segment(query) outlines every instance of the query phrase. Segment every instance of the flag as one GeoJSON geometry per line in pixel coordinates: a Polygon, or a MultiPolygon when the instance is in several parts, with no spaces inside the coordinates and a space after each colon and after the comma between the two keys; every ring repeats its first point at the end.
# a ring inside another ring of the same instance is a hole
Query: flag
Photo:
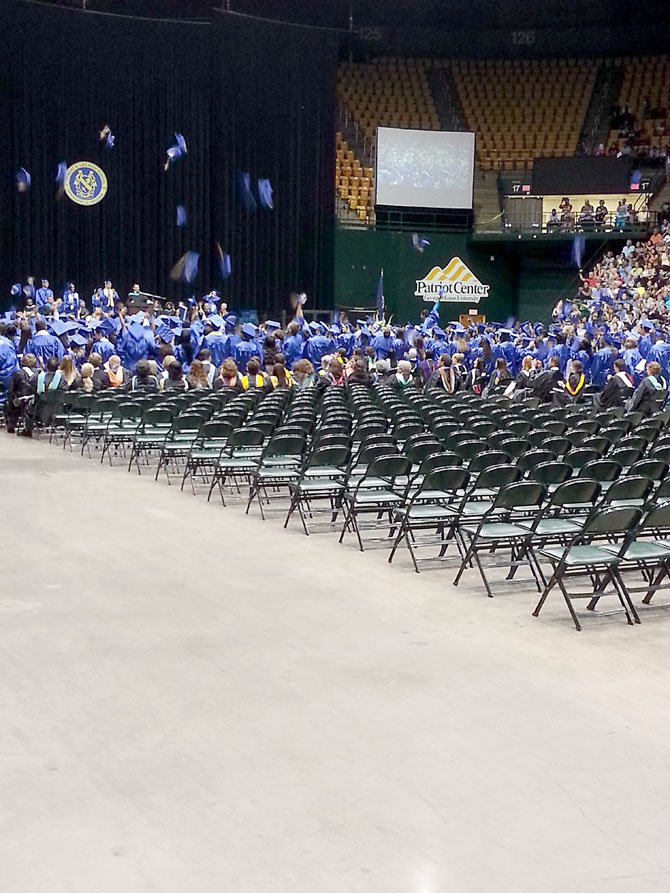
{"type": "Polygon", "coordinates": [[[579,235],[575,235],[573,240],[572,247],[571,258],[573,265],[579,269],[582,265],[582,260],[585,248],[585,238],[579,235]]]}
{"type": "Polygon", "coordinates": [[[377,315],[380,320],[384,317],[385,311],[384,284],[384,278],[383,269],[381,269],[377,287],[376,299],[377,315]]]}

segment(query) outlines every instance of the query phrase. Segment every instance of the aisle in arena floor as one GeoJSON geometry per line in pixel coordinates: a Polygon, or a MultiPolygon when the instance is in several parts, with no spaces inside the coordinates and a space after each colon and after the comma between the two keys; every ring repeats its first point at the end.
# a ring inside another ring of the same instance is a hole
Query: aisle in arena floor
{"type": "Polygon", "coordinates": [[[456,590],[441,568],[416,575],[406,553],[389,567],[384,550],[358,551],[353,537],[339,546],[331,535],[305,537],[299,527],[244,514],[244,504],[233,499],[227,506],[116,466],[110,468],[41,440],[22,440],[1,434],[0,477],[4,530],[0,671],[3,677],[0,815],[12,816],[0,843],[2,889],[30,893],[149,891],[215,893],[401,891],[658,891],[667,889],[670,870],[663,817],[668,807],[666,636],[670,614],[660,611],[634,629],[614,618],[593,623],[581,634],[573,633],[562,602],[550,599],[540,620],[529,616],[535,593],[523,584],[487,600],[476,575],[468,572],[456,590]]]}

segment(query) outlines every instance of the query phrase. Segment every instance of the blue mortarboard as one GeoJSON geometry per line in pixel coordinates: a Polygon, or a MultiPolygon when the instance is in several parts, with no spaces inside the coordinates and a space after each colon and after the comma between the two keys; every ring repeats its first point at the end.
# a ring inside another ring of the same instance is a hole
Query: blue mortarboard
{"type": "MultiPolygon", "coordinates": [[[[466,331],[465,327],[462,324],[458,323],[454,326],[454,332],[458,334],[464,334],[466,331]]],[[[437,333],[438,329],[436,329],[437,333]]]]}
{"type": "Polygon", "coordinates": [[[423,253],[426,247],[430,245],[429,241],[425,239],[421,239],[418,233],[413,233],[411,238],[412,240],[412,245],[414,249],[417,253],[423,253]]]}
{"type": "Polygon", "coordinates": [[[215,246],[216,260],[223,280],[227,279],[231,274],[232,270],[231,259],[229,254],[223,252],[222,245],[216,241],[215,246]]]}
{"type": "Polygon", "coordinates": [[[127,322],[138,323],[142,324],[145,318],[144,311],[139,311],[134,314],[128,317],[127,318],[127,322]]]}
{"type": "Polygon", "coordinates": [[[208,318],[209,323],[214,329],[221,330],[224,326],[224,319],[218,314],[211,314],[208,318]]]}
{"type": "Polygon", "coordinates": [[[198,272],[199,255],[196,251],[189,250],[183,254],[181,258],[175,264],[170,273],[170,277],[175,281],[182,279],[190,284],[195,280],[198,272]]]}
{"type": "Polygon", "coordinates": [[[156,335],[160,338],[165,342],[173,341],[174,335],[174,331],[167,325],[161,322],[156,328],[156,335]]]}
{"type": "Polygon", "coordinates": [[[169,166],[180,158],[187,154],[186,142],[182,134],[175,132],[175,144],[171,146],[167,149],[167,159],[163,169],[168,170],[169,166]]]}
{"type": "Polygon", "coordinates": [[[20,283],[14,283],[11,287],[10,291],[11,295],[16,296],[20,295],[22,291],[22,287],[20,283]]]}
{"type": "Polygon", "coordinates": [[[182,227],[186,225],[187,220],[186,213],[185,209],[183,205],[179,204],[176,208],[176,224],[178,227],[182,227]]]}
{"type": "Polygon", "coordinates": [[[69,338],[70,343],[82,347],[88,343],[86,338],[81,335],[77,333],[73,333],[69,338]]]}
{"type": "Polygon", "coordinates": [[[242,333],[252,338],[256,336],[256,328],[254,324],[250,323],[244,323],[241,329],[242,333]]]}
{"type": "Polygon", "coordinates": [[[145,329],[139,322],[131,322],[129,326],[127,327],[128,331],[135,339],[139,339],[143,337],[145,329]]]}
{"type": "Polygon", "coordinates": [[[259,178],[257,182],[257,187],[259,199],[261,206],[267,209],[273,209],[273,190],[269,179],[261,179],[259,178]]]}
{"type": "Polygon", "coordinates": [[[246,172],[238,172],[237,177],[238,194],[242,202],[247,210],[252,211],[256,210],[257,206],[256,201],[252,193],[250,185],[250,174],[246,172]]]}
{"type": "Polygon", "coordinates": [[[236,316],[232,314],[228,314],[224,319],[225,326],[228,328],[234,329],[239,321],[236,316]]]}
{"type": "Polygon", "coordinates": [[[101,320],[97,328],[105,335],[111,334],[116,331],[115,321],[108,317],[101,320]]]}
{"type": "Polygon", "coordinates": [[[21,192],[26,192],[30,187],[32,180],[30,173],[24,168],[20,167],[16,173],[15,179],[18,191],[21,192]]]}
{"type": "Polygon", "coordinates": [[[357,318],[356,323],[359,327],[366,326],[367,324],[367,320],[365,319],[358,319],[357,318]]]}
{"type": "Polygon", "coordinates": [[[106,123],[101,130],[99,136],[100,141],[103,143],[103,148],[108,151],[114,147],[115,141],[115,136],[112,132],[110,127],[106,123]]]}
{"type": "Polygon", "coordinates": [[[53,319],[48,322],[47,325],[51,330],[55,336],[60,337],[65,334],[72,331],[76,331],[77,326],[76,323],[60,320],[62,319],[53,319]]]}
{"type": "Polygon", "coordinates": [[[499,330],[499,334],[501,335],[505,335],[509,337],[512,337],[514,333],[511,329],[507,328],[500,328],[499,330]]]}
{"type": "Polygon", "coordinates": [[[320,331],[320,324],[316,321],[310,321],[309,326],[310,330],[316,334],[316,333],[320,331]]]}
{"type": "Polygon", "coordinates": [[[61,188],[63,188],[66,174],[67,170],[67,163],[64,161],[60,161],[57,166],[57,170],[55,180],[56,184],[61,188]]]}
{"type": "Polygon", "coordinates": [[[334,324],[331,326],[331,330],[332,334],[337,335],[341,334],[341,328],[339,324],[334,324]]]}
{"type": "Polygon", "coordinates": [[[485,332],[486,328],[485,324],[481,323],[477,323],[477,330],[479,334],[483,334],[485,332]]]}
{"type": "MultiPolygon", "coordinates": [[[[436,326],[433,331],[434,331],[434,335],[439,338],[444,338],[446,334],[443,329],[439,328],[441,327],[436,326]]],[[[461,330],[464,331],[463,327],[461,325],[461,330]]]]}
{"type": "Polygon", "coordinates": [[[276,321],[272,320],[267,320],[266,323],[266,329],[275,331],[280,329],[281,327],[280,323],[276,321]]]}

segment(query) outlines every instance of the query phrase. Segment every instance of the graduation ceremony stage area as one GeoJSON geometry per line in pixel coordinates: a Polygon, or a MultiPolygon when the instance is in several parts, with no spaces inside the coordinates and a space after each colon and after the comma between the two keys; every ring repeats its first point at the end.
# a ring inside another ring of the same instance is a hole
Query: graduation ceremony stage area
{"type": "Polygon", "coordinates": [[[389,567],[385,550],[358,551],[353,537],[339,547],[330,538],[244,514],[243,503],[232,499],[227,508],[115,464],[112,468],[42,441],[1,435],[0,495],[3,503],[2,673],[0,807],[4,829],[0,846],[2,889],[24,893],[221,892],[311,893],[436,891],[665,891],[670,871],[664,821],[668,805],[667,612],[632,629],[618,619],[594,624],[580,636],[571,631],[562,602],[549,600],[540,620],[530,617],[528,591],[517,587],[487,600],[476,575],[468,573],[456,590],[441,571],[415,574],[405,556],[389,567]]]}

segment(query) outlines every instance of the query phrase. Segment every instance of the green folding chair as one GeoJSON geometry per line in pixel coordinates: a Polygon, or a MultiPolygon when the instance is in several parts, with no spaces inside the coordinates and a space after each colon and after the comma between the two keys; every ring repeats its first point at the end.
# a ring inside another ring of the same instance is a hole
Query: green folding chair
{"type": "Polygon", "coordinates": [[[592,604],[607,595],[616,595],[628,624],[640,623],[639,617],[619,572],[619,566],[642,515],[641,509],[629,507],[606,507],[595,510],[582,528],[567,545],[545,546],[540,553],[552,565],[552,573],[532,615],[538,617],[553,587],[559,587],[576,629],[581,630],[581,623],[573,604],[575,599],[587,599],[592,604]],[[572,579],[589,581],[589,590],[568,590],[567,582],[572,579]],[[616,551],[609,548],[614,542],[617,546],[616,551]]]}

